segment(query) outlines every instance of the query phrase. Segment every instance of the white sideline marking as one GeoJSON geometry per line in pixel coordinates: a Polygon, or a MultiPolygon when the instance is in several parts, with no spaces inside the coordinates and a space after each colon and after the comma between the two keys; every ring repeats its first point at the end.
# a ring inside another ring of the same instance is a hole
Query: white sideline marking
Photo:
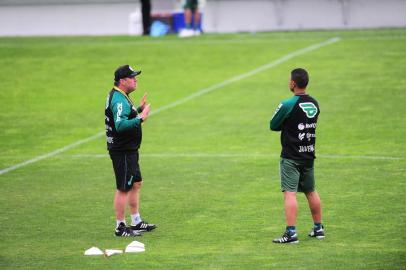
{"type": "MultiPolygon", "coordinates": [[[[268,154],[254,153],[250,154],[234,153],[144,153],[146,154],[141,153],[141,157],[152,158],[214,158],[245,158],[243,157],[252,158],[278,158],[281,156],[278,154],[268,154]]],[[[406,157],[377,156],[371,156],[349,155],[332,155],[320,154],[316,156],[320,158],[337,159],[353,159],[376,160],[405,160],[406,157]]],[[[107,154],[75,154],[73,155],[65,155],[62,157],[81,158],[106,158],[110,156],[107,154]]]]}
{"type": "MultiPolygon", "coordinates": [[[[337,42],[341,39],[336,37],[327,40],[290,53],[274,61],[268,63],[253,70],[234,77],[209,87],[199,90],[192,94],[186,97],[157,109],[157,110],[151,112],[150,116],[157,114],[161,112],[180,105],[190,100],[213,91],[221,88],[234,82],[250,77],[287,61],[293,58],[318,49],[324,46],[326,46],[337,42]]],[[[73,148],[77,146],[101,137],[105,134],[105,132],[101,132],[87,138],[68,145],[64,147],[58,149],[52,152],[42,155],[36,157],[26,161],[1,170],[0,171],[0,175],[4,174],[6,173],[36,162],[56,155],[60,153],[73,148]]]]}
{"type": "Polygon", "coordinates": [[[76,142],[66,146],[58,149],[52,152],[42,155],[36,157],[32,159],[26,161],[7,168],[0,171],[0,175],[4,174],[10,171],[15,170],[19,168],[27,165],[56,155],[60,153],[75,147],[82,144],[93,140],[100,137],[105,134],[104,131],[103,133],[99,133],[97,134],[82,140],[80,140],[76,142]]]}

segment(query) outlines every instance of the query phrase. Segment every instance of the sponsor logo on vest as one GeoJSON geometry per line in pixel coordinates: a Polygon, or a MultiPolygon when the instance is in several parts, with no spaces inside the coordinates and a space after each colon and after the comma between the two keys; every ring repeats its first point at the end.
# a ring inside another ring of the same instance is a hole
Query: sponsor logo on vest
{"type": "Polygon", "coordinates": [[[312,133],[308,133],[307,132],[306,137],[308,140],[309,141],[312,139],[310,138],[315,138],[316,136],[316,134],[312,133]]]}
{"type": "Polygon", "coordinates": [[[317,114],[318,110],[316,106],[312,103],[310,102],[306,102],[304,103],[299,103],[300,108],[305,112],[307,117],[312,118],[317,114]]]}
{"type": "Polygon", "coordinates": [[[314,145],[310,145],[306,146],[299,146],[299,153],[306,152],[314,152],[314,145]]]}
{"type": "Polygon", "coordinates": [[[113,137],[107,137],[107,143],[111,144],[115,143],[113,141],[113,137]]]}
{"type": "Polygon", "coordinates": [[[303,124],[305,123],[299,123],[298,126],[298,130],[304,130],[305,128],[308,129],[312,128],[315,129],[316,127],[316,123],[309,123],[303,124]]]}
{"type": "Polygon", "coordinates": [[[302,141],[304,138],[306,134],[307,133],[299,133],[298,136],[298,138],[302,141]]]}
{"type": "Polygon", "coordinates": [[[121,120],[121,115],[123,107],[123,104],[122,103],[118,103],[117,106],[116,122],[122,121],[121,120]]]}

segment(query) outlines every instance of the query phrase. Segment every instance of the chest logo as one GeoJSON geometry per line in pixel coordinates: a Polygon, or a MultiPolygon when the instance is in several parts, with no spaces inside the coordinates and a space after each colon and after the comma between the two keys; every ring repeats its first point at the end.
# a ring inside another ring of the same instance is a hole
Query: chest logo
{"type": "Polygon", "coordinates": [[[318,110],[316,106],[312,103],[310,102],[307,102],[303,103],[299,103],[300,108],[305,112],[307,117],[310,118],[312,118],[317,114],[318,110]]]}

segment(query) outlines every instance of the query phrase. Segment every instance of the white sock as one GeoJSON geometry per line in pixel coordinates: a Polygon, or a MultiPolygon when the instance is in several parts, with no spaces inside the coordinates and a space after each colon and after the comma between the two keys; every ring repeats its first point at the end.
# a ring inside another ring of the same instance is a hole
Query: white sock
{"type": "Polygon", "coordinates": [[[133,225],[134,226],[141,222],[142,220],[139,213],[135,214],[132,214],[131,217],[131,222],[132,220],[131,225],[133,225]]]}
{"type": "Polygon", "coordinates": [[[124,223],[126,226],[126,224],[125,220],[116,220],[116,227],[117,229],[120,223],[124,223]]]}

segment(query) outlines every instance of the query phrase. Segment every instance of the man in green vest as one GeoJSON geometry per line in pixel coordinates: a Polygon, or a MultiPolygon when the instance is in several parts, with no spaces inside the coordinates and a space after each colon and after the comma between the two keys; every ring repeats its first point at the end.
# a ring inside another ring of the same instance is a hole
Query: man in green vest
{"type": "Polygon", "coordinates": [[[286,243],[297,243],[299,242],[296,230],[296,222],[298,205],[296,197],[296,192],[303,192],[308,201],[314,223],[313,228],[309,234],[310,237],[321,239],[325,238],[324,228],[321,222],[322,211],[320,198],[315,189],[314,170],[315,149],[316,137],[316,127],[318,118],[320,111],[317,101],[305,92],[309,81],[309,76],[306,70],[299,68],[292,71],[289,83],[289,88],[293,94],[292,97],[281,102],[277,108],[270,122],[270,129],[274,131],[281,131],[281,143],[282,147],[280,165],[281,189],[284,194],[285,216],[287,225],[285,233],[279,238],[274,239],[273,242],[281,244],[286,243]]]}
{"type": "Polygon", "coordinates": [[[114,201],[114,206],[116,214],[116,223],[115,236],[139,236],[141,231],[151,231],[157,227],[153,224],[149,224],[141,218],[139,211],[140,201],[140,191],[142,183],[142,177],[138,161],[139,157],[138,150],[141,144],[142,138],[142,123],[146,121],[150,112],[150,104],[147,104],[146,95],[141,99],[140,106],[136,108],[128,95],[137,88],[137,77],[142,71],[136,71],[128,65],[122,65],[115,72],[114,86],[107,98],[105,109],[105,120],[107,143],[107,147],[112,161],[116,179],[116,191],[114,201]],[[127,226],[125,220],[125,209],[127,201],[129,205],[131,214],[131,226],[127,226]]]}

